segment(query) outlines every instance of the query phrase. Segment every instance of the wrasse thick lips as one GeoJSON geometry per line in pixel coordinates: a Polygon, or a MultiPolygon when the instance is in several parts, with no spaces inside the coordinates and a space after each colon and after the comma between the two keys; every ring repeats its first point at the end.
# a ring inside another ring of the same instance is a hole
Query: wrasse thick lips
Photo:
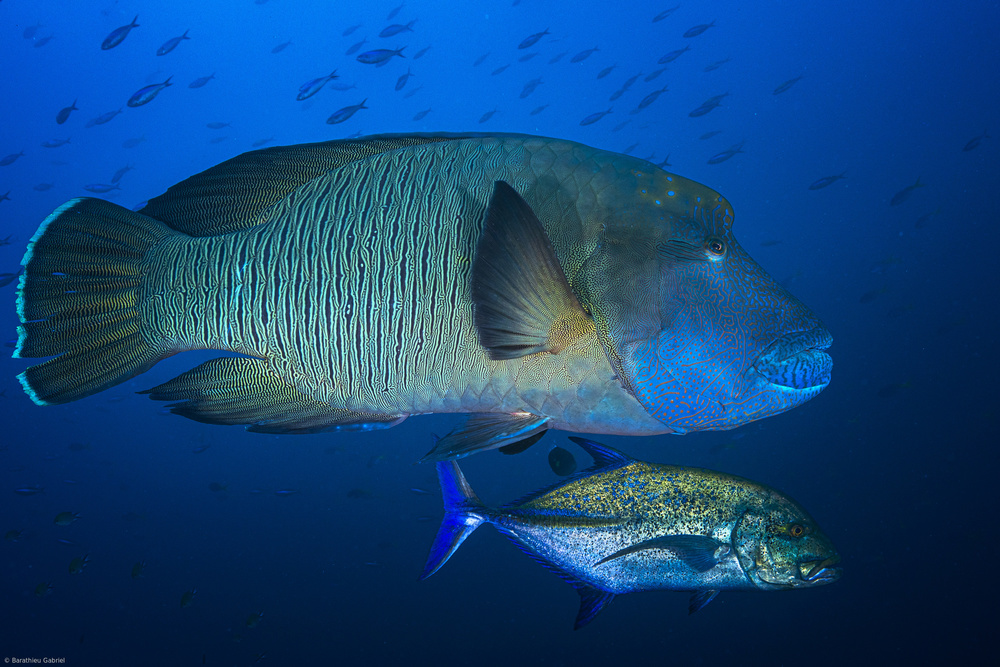
{"type": "Polygon", "coordinates": [[[830,583],[840,578],[841,572],[841,568],[835,567],[840,561],[840,557],[836,555],[821,561],[805,563],[800,565],[801,576],[804,581],[812,583],[830,583]]]}
{"type": "Polygon", "coordinates": [[[772,343],[758,358],[754,365],[755,370],[765,379],[772,384],[800,390],[826,386],[830,381],[832,366],[832,358],[823,351],[832,344],[832,335],[824,328],[818,327],[811,330],[786,334],[772,343]]]}

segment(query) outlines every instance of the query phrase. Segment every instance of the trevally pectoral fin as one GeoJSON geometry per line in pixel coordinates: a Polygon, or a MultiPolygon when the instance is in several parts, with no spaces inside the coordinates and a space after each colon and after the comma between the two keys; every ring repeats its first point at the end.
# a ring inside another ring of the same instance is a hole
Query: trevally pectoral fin
{"type": "Polygon", "coordinates": [[[248,431],[267,433],[312,433],[334,430],[371,430],[391,427],[404,420],[408,415],[392,415],[336,408],[307,396],[270,372],[264,360],[242,357],[221,357],[206,362],[165,383],[138,393],[147,394],[154,400],[180,401],[167,406],[172,412],[203,423],[247,426],[248,431]]]}
{"type": "Polygon", "coordinates": [[[649,549],[660,549],[672,551],[677,557],[698,572],[703,573],[708,571],[717,565],[721,556],[720,547],[726,546],[712,538],[699,535],[667,535],[639,542],[609,555],[595,563],[595,567],[604,563],[629,554],[649,549]]]}
{"type": "Polygon", "coordinates": [[[513,359],[539,352],[557,353],[577,338],[595,331],[592,319],[583,309],[568,283],[550,240],[541,223],[527,202],[505,181],[496,181],[488,208],[486,224],[478,243],[472,276],[472,297],[475,305],[474,318],[480,342],[493,360],[513,359]]]}
{"type": "Polygon", "coordinates": [[[433,462],[461,458],[477,452],[509,445],[537,436],[540,431],[543,433],[550,418],[522,412],[513,414],[501,413],[482,413],[472,414],[462,426],[437,441],[433,449],[421,459],[421,462],[433,462]]]}
{"type": "Polygon", "coordinates": [[[689,603],[689,615],[699,611],[712,601],[718,594],[720,590],[702,590],[693,593],[689,603]]]}

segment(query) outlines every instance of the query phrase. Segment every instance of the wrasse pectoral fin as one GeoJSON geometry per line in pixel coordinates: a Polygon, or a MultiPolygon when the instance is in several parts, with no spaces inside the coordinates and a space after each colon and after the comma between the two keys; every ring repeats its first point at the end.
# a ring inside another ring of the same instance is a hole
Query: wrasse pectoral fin
{"type": "Polygon", "coordinates": [[[693,569],[701,573],[709,571],[718,564],[717,551],[722,544],[716,540],[709,537],[698,535],[667,535],[639,542],[609,555],[595,563],[595,567],[604,563],[635,552],[651,549],[662,549],[671,551],[681,560],[693,569]]]}
{"type": "Polygon", "coordinates": [[[496,181],[488,208],[486,224],[478,243],[472,277],[472,296],[475,306],[474,319],[480,342],[493,360],[513,359],[540,352],[557,353],[578,337],[594,330],[592,319],[582,308],[568,283],[550,240],[530,205],[505,181],[496,181]]]}
{"type": "Polygon", "coordinates": [[[269,371],[264,360],[245,357],[223,357],[208,361],[165,383],[138,393],[147,394],[154,400],[179,401],[168,406],[172,412],[203,423],[234,425],[239,424],[248,425],[247,431],[265,433],[312,433],[324,431],[373,430],[394,426],[408,416],[361,412],[338,408],[311,398],[269,371]]]}
{"type": "Polygon", "coordinates": [[[702,609],[714,599],[718,594],[720,590],[704,590],[694,592],[690,600],[688,610],[690,615],[702,609]]]}
{"type": "Polygon", "coordinates": [[[437,441],[432,450],[422,458],[421,462],[437,462],[464,457],[477,452],[496,448],[502,445],[509,447],[527,439],[535,438],[529,445],[535,443],[540,436],[538,432],[544,432],[548,417],[543,417],[529,413],[478,413],[470,415],[464,424],[437,441]]]}

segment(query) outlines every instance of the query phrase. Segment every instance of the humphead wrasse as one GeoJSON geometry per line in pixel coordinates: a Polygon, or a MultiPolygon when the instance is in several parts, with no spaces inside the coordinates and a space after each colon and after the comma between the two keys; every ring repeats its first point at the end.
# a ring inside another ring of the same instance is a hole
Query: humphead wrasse
{"type": "Polygon", "coordinates": [[[26,251],[18,298],[19,334],[15,357],[53,357],[18,376],[27,394],[39,405],[66,403],[132,379],[166,357],[186,350],[213,349],[242,355],[214,359],[146,392],[180,414],[206,423],[247,425],[252,432],[289,433],[386,428],[419,413],[469,413],[465,425],[440,440],[427,459],[441,460],[539,438],[546,428],[605,434],[644,435],[726,429],[787,410],[817,395],[830,381],[829,334],[814,314],[765,273],[734,240],[730,202],[703,185],[664,171],[643,160],[557,139],[519,135],[385,135],[264,149],[240,155],[169,188],[136,213],[101,199],[77,198],[62,205],[44,221],[26,251]]]}
{"type": "Polygon", "coordinates": [[[690,614],[704,607],[722,590],[790,590],[831,583],[840,578],[839,555],[809,514],[790,498],[766,486],[742,478],[708,470],[635,461],[604,445],[574,437],[574,441],[595,459],[594,466],[567,479],[498,508],[489,508],[476,497],[455,460],[436,464],[446,512],[421,578],[435,574],[479,525],[490,523],[535,559],[572,585],[582,597],[575,628],[585,625],[618,594],[652,590],[691,591],[690,614]]]}

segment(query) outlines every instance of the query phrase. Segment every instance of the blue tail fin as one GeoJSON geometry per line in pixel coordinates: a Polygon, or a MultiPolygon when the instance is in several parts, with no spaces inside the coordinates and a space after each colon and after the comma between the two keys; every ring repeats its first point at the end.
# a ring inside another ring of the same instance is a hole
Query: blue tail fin
{"type": "Polygon", "coordinates": [[[428,578],[441,568],[469,535],[487,519],[484,506],[469,485],[455,460],[451,460],[437,463],[437,470],[443,496],[445,515],[429,554],[423,571],[420,580],[428,578]]]}

